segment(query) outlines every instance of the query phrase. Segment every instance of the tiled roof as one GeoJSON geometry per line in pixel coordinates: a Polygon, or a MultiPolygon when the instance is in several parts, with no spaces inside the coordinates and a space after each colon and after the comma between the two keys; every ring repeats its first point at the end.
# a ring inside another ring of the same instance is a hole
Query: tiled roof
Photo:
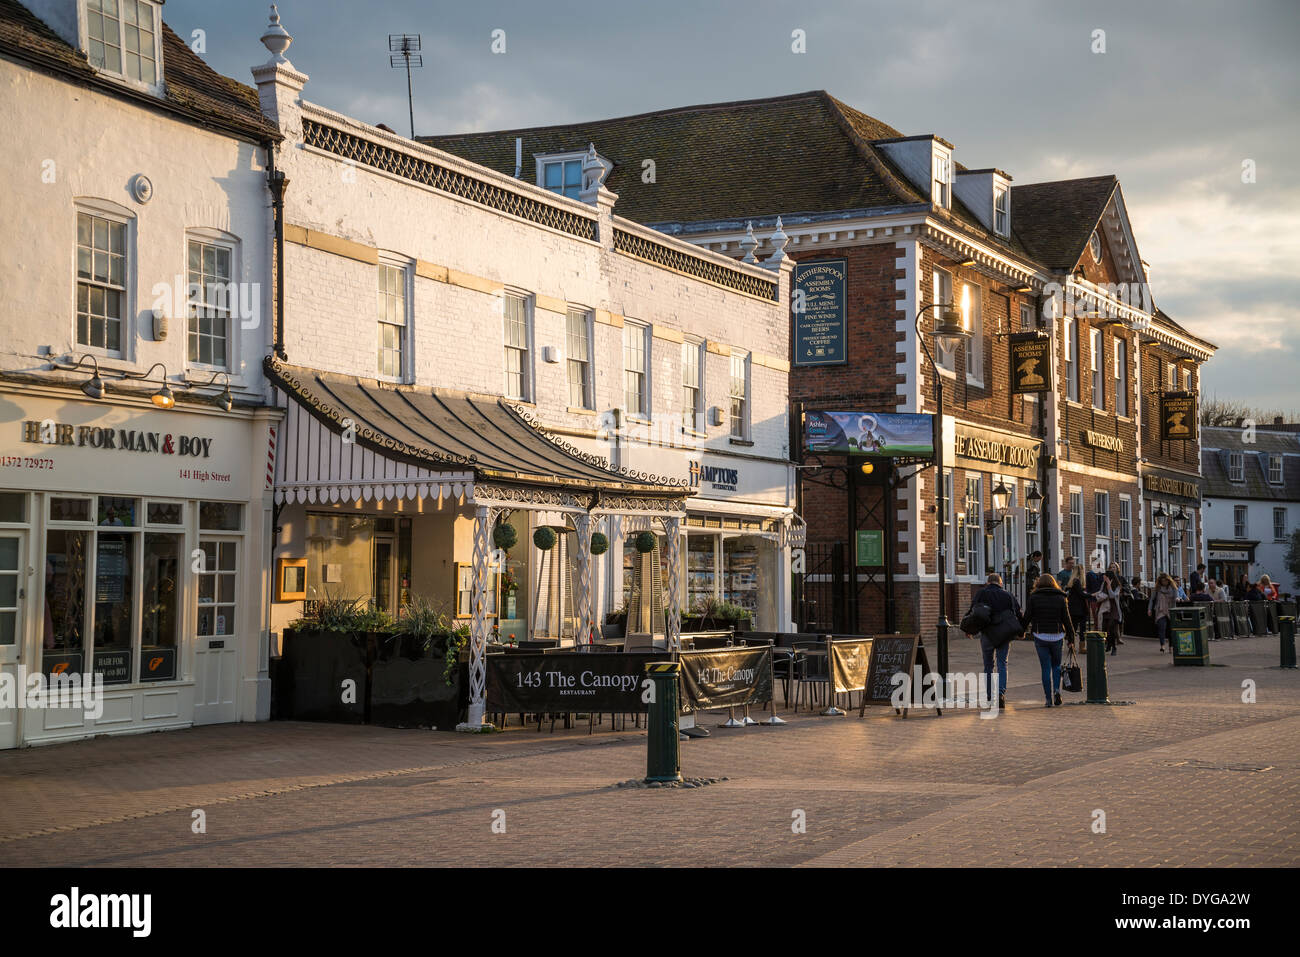
{"type": "MultiPolygon", "coordinates": [[[[515,137],[522,138],[524,160],[521,175],[531,181],[535,175],[534,155],[585,151],[592,142],[600,154],[615,164],[605,184],[619,196],[617,213],[632,220],[660,227],[793,217],[931,205],[928,190],[918,190],[874,143],[905,138],[894,128],[819,90],[786,96],[667,109],[620,118],[524,129],[418,137],[419,141],[512,176],[515,169],[515,137]],[[643,161],[655,162],[655,183],[642,182],[643,161]]],[[[952,211],[934,210],[932,214],[967,232],[1029,260],[1032,256],[1016,237],[1002,238],[986,230],[975,215],[954,197],[952,211]]]]}
{"type": "Polygon", "coordinates": [[[0,0],[0,54],[91,84],[100,89],[182,115],[188,119],[248,137],[258,142],[281,138],[279,132],[262,114],[256,90],[215,72],[164,23],[162,28],[164,83],[164,96],[159,98],[104,77],[91,67],[81,52],[69,45],[23,5],[13,0],[0,0]]]}
{"type": "Polygon", "coordinates": [[[1285,502],[1300,501],[1300,438],[1291,433],[1256,430],[1253,442],[1247,442],[1245,430],[1237,428],[1202,427],[1201,432],[1202,493],[1207,497],[1270,500],[1285,502]],[[1281,453],[1283,457],[1283,481],[1279,486],[1267,482],[1268,457],[1269,453],[1281,453]],[[1243,482],[1231,482],[1228,477],[1228,461],[1230,452],[1243,452],[1243,482]]]}
{"type": "Polygon", "coordinates": [[[1012,213],[1013,231],[1030,254],[1049,268],[1069,270],[1078,262],[1118,183],[1113,174],[1093,177],[1016,186],[1012,187],[1012,213]]]}
{"type": "Polygon", "coordinates": [[[644,223],[691,222],[902,205],[927,202],[862,146],[869,139],[897,136],[899,132],[836,101],[823,91],[774,98],[684,107],[619,118],[546,127],[418,138],[422,142],[513,176],[516,137],[522,137],[525,179],[534,180],[534,155],[585,151],[590,143],[615,165],[604,184],[619,195],[617,212],[624,217],[644,223]],[[655,163],[655,183],[642,182],[644,160],[655,163]]]}

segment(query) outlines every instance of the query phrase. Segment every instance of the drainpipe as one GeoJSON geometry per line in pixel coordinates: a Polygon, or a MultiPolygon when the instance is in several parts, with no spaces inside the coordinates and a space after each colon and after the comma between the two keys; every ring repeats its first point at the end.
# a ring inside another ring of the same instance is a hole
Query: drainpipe
{"type": "Polygon", "coordinates": [[[282,170],[275,168],[273,147],[268,146],[267,153],[268,187],[271,191],[275,241],[273,263],[275,274],[275,320],[273,352],[281,361],[287,361],[284,332],[284,197],[289,181],[282,170]]]}

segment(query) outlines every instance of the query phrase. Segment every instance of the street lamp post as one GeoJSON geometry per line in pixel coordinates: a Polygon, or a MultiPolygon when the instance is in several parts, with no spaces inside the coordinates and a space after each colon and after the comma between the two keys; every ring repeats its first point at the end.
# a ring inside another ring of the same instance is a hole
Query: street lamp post
{"type": "MultiPolygon", "coordinates": [[[[947,677],[949,672],[948,651],[948,634],[949,624],[946,613],[946,576],[947,534],[944,465],[942,378],[920,327],[920,320],[927,310],[938,307],[940,311],[938,321],[930,334],[945,351],[955,348],[956,344],[969,338],[962,316],[953,310],[952,303],[929,302],[918,310],[914,322],[917,338],[929,363],[934,381],[938,440],[936,454],[936,491],[938,518],[938,572],[939,600],[937,630],[937,669],[944,683],[944,700],[948,696],[947,677]]],[[[918,400],[921,391],[918,382],[918,400]]]]}

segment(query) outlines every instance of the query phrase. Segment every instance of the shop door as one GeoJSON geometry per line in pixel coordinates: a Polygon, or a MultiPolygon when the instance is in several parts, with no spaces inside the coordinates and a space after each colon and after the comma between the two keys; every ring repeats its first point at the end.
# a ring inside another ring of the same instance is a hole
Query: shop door
{"type": "Polygon", "coordinates": [[[234,539],[205,537],[199,539],[204,561],[198,573],[199,589],[195,642],[195,697],[194,724],[233,722],[238,719],[237,696],[239,677],[239,647],[242,639],[238,627],[239,541],[234,539]]]}
{"type": "Polygon", "coordinates": [[[0,536],[0,680],[14,693],[0,697],[0,749],[15,748],[18,743],[18,696],[24,694],[25,683],[19,679],[18,668],[21,657],[23,638],[23,609],[26,601],[25,562],[25,532],[2,532],[0,536]]]}

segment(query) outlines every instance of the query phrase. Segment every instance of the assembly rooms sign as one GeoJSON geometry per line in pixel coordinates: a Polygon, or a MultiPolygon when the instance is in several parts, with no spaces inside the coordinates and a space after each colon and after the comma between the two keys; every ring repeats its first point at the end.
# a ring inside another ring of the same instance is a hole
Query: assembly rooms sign
{"type": "Polygon", "coordinates": [[[973,427],[957,422],[954,426],[954,453],[957,464],[987,470],[993,470],[1025,478],[1038,478],[1041,444],[1035,439],[1011,435],[973,427]]]}

